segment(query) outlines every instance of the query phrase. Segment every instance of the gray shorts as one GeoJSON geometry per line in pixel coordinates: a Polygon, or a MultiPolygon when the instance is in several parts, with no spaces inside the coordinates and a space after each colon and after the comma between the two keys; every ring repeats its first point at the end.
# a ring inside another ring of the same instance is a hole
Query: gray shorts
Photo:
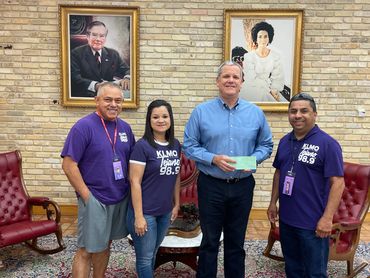
{"type": "Polygon", "coordinates": [[[86,205],[81,198],[78,198],[78,231],[77,246],[80,248],[85,248],[88,253],[97,253],[106,250],[109,246],[109,241],[111,240],[120,239],[127,236],[128,232],[126,226],[126,219],[128,199],[129,194],[119,203],[112,205],[105,205],[98,201],[90,192],[89,200],[86,205]]]}

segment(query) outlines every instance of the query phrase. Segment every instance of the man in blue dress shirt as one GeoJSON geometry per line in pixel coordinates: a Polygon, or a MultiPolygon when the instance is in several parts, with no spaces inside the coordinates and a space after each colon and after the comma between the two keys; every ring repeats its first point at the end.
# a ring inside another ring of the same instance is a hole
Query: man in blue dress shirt
{"type": "Polygon", "coordinates": [[[194,109],[185,128],[183,149],[187,157],[195,161],[200,172],[198,180],[198,197],[201,229],[203,234],[199,255],[197,277],[217,277],[217,259],[219,247],[219,240],[223,230],[224,236],[224,271],[225,277],[245,277],[245,257],[244,242],[249,215],[252,205],[255,182],[250,169],[238,170],[231,164],[235,162],[230,156],[256,156],[257,165],[271,156],[273,146],[271,131],[262,110],[254,104],[239,98],[240,89],[243,82],[242,69],[240,65],[234,62],[226,61],[219,67],[216,82],[219,92],[219,97],[201,104],[194,109]]]}

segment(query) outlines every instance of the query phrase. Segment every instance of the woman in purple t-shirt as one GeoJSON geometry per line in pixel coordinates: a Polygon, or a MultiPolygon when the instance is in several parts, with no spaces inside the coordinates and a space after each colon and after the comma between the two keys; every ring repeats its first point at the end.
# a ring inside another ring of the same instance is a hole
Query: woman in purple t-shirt
{"type": "Polygon", "coordinates": [[[128,209],[127,220],[127,227],[133,240],[136,256],[136,270],[139,277],[153,277],[156,254],[160,245],[165,237],[171,221],[176,219],[180,205],[179,203],[180,183],[180,161],[181,149],[179,141],[174,136],[174,120],[171,105],[163,100],[155,100],[149,105],[146,118],[146,123],[144,136],[137,142],[131,154],[130,160],[129,173],[131,185],[131,201],[128,209]]]}

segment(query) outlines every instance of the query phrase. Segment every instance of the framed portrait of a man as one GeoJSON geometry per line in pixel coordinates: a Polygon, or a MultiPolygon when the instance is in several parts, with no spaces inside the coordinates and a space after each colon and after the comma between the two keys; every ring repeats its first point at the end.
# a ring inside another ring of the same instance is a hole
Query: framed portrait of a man
{"type": "Polygon", "coordinates": [[[224,60],[231,60],[240,64],[243,68],[243,74],[244,81],[240,93],[240,97],[257,104],[265,111],[286,111],[291,97],[299,92],[300,86],[301,51],[303,23],[303,10],[239,10],[233,9],[224,11],[224,60]]]}
{"type": "Polygon", "coordinates": [[[138,33],[139,7],[110,7],[76,6],[59,5],[61,56],[61,76],[62,106],[95,106],[94,98],[100,86],[105,82],[113,82],[119,85],[122,89],[124,99],[123,108],[136,108],[138,104],[138,33]]]}

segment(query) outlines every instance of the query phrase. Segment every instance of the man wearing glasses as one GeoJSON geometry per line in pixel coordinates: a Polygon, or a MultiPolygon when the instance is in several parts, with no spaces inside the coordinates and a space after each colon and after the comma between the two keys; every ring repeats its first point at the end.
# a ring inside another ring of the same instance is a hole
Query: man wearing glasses
{"type": "Polygon", "coordinates": [[[329,248],[329,238],[332,228],[333,216],[339,204],[344,187],[343,157],[341,147],[337,141],[318,127],[315,123],[317,115],[316,105],[314,99],[306,93],[301,93],[292,97],[288,110],[288,117],[293,131],[284,136],[280,141],[273,165],[276,169],[273,179],[272,195],[268,211],[268,217],[271,222],[276,222],[279,214],[280,237],[282,249],[285,260],[285,270],[287,278],[297,277],[327,277],[327,268],[329,248]],[[279,211],[276,204],[279,199],[279,211]]]}
{"type": "Polygon", "coordinates": [[[129,90],[130,76],[130,71],[129,67],[122,59],[117,51],[113,49],[105,47],[106,39],[108,31],[104,23],[100,21],[92,21],[87,27],[87,38],[88,44],[74,48],[71,53],[71,97],[95,97],[98,89],[101,84],[106,81],[112,81],[119,85],[124,90],[129,90]]]}

